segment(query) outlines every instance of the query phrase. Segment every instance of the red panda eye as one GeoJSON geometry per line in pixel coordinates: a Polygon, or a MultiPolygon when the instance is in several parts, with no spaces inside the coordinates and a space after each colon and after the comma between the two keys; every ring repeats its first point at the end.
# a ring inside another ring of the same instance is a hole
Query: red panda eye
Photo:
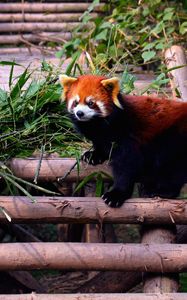
{"type": "Polygon", "coordinates": [[[94,105],[94,102],[91,100],[89,100],[87,104],[91,109],[94,105]]]}
{"type": "Polygon", "coordinates": [[[74,106],[77,106],[79,102],[76,100],[74,102],[74,106]]]}

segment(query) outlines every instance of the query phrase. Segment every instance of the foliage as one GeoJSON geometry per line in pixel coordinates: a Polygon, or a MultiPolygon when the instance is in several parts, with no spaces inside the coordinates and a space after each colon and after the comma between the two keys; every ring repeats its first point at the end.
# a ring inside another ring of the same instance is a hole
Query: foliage
{"type": "Polygon", "coordinates": [[[105,71],[110,71],[112,66],[116,68],[123,64],[133,64],[137,65],[154,63],[159,66],[161,61],[161,54],[164,49],[168,48],[171,44],[178,43],[186,45],[187,31],[187,16],[182,3],[177,1],[163,1],[159,0],[155,1],[147,0],[142,1],[122,0],[113,0],[110,7],[105,8],[110,11],[107,17],[100,16],[93,20],[90,14],[99,1],[93,1],[91,7],[81,18],[82,24],[73,33],[73,39],[64,45],[61,50],[57,55],[69,57],[76,53],[80,54],[81,50],[85,50],[90,54],[94,61],[95,67],[105,71]],[[92,26],[89,30],[85,25],[88,21],[92,21],[92,26]]]}
{"type": "Polygon", "coordinates": [[[0,160],[4,161],[12,157],[19,156],[29,156],[37,149],[39,153],[44,150],[48,153],[57,152],[62,156],[71,156],[77,152],[75,149],[77,144],[73,145],[73,142],[79,142],[80,138],[75,134],[72,128],[72,125],[65,111],[65,104],[60,102],[61,91],[61,87],[57,79],[57,74],[52,69],[50,65],[45,62],[42,63],[41,71],[43,76],[42,81],[31,79],[32,72],[27,68],[13,81],[15,62],[0,62],[1,65],[11,64],[11,69],[9,77],[9,92],[0,89],[0,106],[1,122],[0,143],[1,145],[0,160]]]}
{"type": "Polygon", "coordinates": [[[112,181],[112,177],[108,174],[102,171],[98,171],[100,172],[94,172],[84,178],[81,182],[77,184],[76,188],[74,190],[74,194],[78,192],[83,188],[90,182],[94,181],[96,182],[95,195],[97,197],[98,197],[102,196],[104,187],[104,183],[105,179],[110,179],[108,180],[112,181]]]}

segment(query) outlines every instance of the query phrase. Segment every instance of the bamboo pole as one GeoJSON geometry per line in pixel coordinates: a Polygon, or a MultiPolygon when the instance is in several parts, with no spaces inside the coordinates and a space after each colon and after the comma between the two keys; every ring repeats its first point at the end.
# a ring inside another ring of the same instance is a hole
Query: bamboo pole
{"type": "Polygon", "coordinates": [[[7,295],[0,295],[0,300],[107,300],[160,300],[186,300],[187,298],[187,293],[174,293],[170,294],[168,293],[164,294],[156,293],[143,294],[139,293],[124,294],[118,293],[120,294],[41,294],[31,293],[33,294],[7,295]]]}
{"type": "MultiPolygon", "coordinates": [[[[176,90],[177,88],[181,96],[181,100],[185,101],[185,98],[187,101],[187,66],[178,69],[176,67],[183,65],[187,63],[184,50],[179,46],[172,46],[171,48],[166,50],[165,55],[165,62],[168,69],[176,68],[170,71],[169,75],[170,75],[172,91],[174,97],[177,97],[176,90]]],[[[152,274],[146,273],[143,291],[146,293],[153,292],[176,292],[179,286],[178,283],[178,274],[152,274]]],[[[160,227],[155,226],[151,227],[144,226],[144,233],[142,237],[142,243],[150,243],[156,246],[157,248],[158,244],[167,243],[175,243],[176,229],[175,225],[165,228],[164,226],[160,227]]]]}
{"type": "MultiPolygon", "coordinates": [[[[72,36],[70,32],[56,32],[58,33],[52,32],[42,32],[39,34],[24,34],[22,35],[18,34],[7,36],[9,35],[0,35],[0,45],[4,45],[7,44],[11,45],[23,43],[24,40],[28,41],[32,43],[37,43],[42,41],[46,41],[63,42],[71,39],[71,35],[72,36]]],[[[10,50],[9,48],[8,51],[10,50]]]]}
{"type": "MultiPolygon", "coordinates": [[[[98,198],[90,197],[35,197],[37,203],[32,203],[29,198],[21,196],[0,196],[0,207],[4,208],[5,212],[10,215],[12,223],[94,223],[136,224],[187,224],[187,200],[177,200],[151,199],[147,198],[143,199],[128,199],[120,209],[114,209],[107,206],[102,199],[98,198]]],[[[0,222],[4,224],[8,222],[4,213],[1,210],[0,215],[0,222]]]]}
{"type": "MultiPolygon", "coordinates": [[[[82,13],[78,13],[74,12],[76,13],[60,13],[52,14],[32,13],[27,13],[23,14],[19,13],[15,14],[16,13],[7,13],[1,14],[0,12],[0,22],[25,22],[23,21],[32,22],[77,22],[79,21],[81,16],[82,16],[82,13]]],[[[92,18],[95,18],[99,15],[96,13],[91,13],[92,18]]]]}
{"type": "MultiPolygon", "coordinates": [[[[31,13],[32,12],[43,12],[47,13],[54,12],[52,13],[63,12],[83,12],[89,8],[90,4],[88,3],[76,3],[76,6],[75,3],[0,3],[0,12],[9,12],[7,13],[14,12],[22,12],[22,11],[31,13]]],[[[95,12],[101,12],[103,8],[103,4],[98,4],[94,9],[95,12]]]]}
{"type": "MultiPolygon", "coordinates": [[[[76,161],[75,159],[63,158],[49,158],[44,160],[43,158],[38,179],[45,182],[54,181],[66,174],[72,167],[76,161]]],[[[38,167],[39,159],[35,158],[23,159],[14,158],[9,162],[9,166],[16,177],[20,177],[27,180],[33,180],[34,178],[37,167],[38,167]]],[[[80,166],[80,170],[79,174],[76,166],[73,170],[68,177],[67,175],[66,181],[75,181],[76,183],[78,176],[80,180],[87,176],[93,172],[98,172],[102,170],[103,171],[111,174],[109,167],[107,163],[100,165],[96,166],[92,166],[85,163],[81,162],[80,166]]]]}
{"type": "Polygon", "coordinates": [[[6,32],[30,32],[37,31],[39,32],[44,31],[48,31],[52,32],[57,31],[55,32],[62,31],[71,31],[80,25],[80,23],[79,22],[63,23],[44,23],[40,22],[34,23],[27,23],[21,22],[23,23],[0,23],[0,31],[1,33],[6,32]]]}
{"type": "Polygon", "coordinates": [[[176,88],[179,91],[181,100],[183,101],[187,101],[187,61],[184,49],[180,46],[175,45],[165,51],[165,62],[168,69],[174,68],[179,66],[183,66],[183,67],[171,70],[169,73],[171,86],[174,98],[175,97],[177,97],[176,92],[176,88]]]}
{"type": "MultiPolygon", "coordinates": [[[[100,242],[104,242],[103,231],[102,226],[99,224],[86,224],[84,228],[83,241],[93,243],[100,242]]],[[[88,185],[90,186],[85,186],[84,191],[86,197],[93,197],[95,196],[95,192],[96,188],[95,183],[94,184],[93,182],[88,185]]],[[[112,226],[111,223],[110,225],[112,226]]],[[[113,242],[115,242],[114,240],[113,242]]]]}
{"type": "Polygon", "coordinates": [[[129,244],[87,243],[36,243],[0,243],[0,254],[1,258],[0,265],[0,270],[22,270],[45,269],[72,270],[101,270],[140,271],[169,273],[174,272],[183,272],[187,270],[187,245],[173,244],[129,244]]]}
{"type": "MultiPolygon", "coordinates": [[[[156,293],[168,293],[177,292],[179,288],[179,278],[178,274],[163,274],[163,272],[154,274],[150,273],[146,273],[144,279],[143,293],[149,293],[151,292],[156,293]]],[[[142,243],[147,243],[155,245],[155,250],[158,244],[173,243],[175,242],[176,230],[175,226],[168,226],[164,228],[164,225],[161,225],[161,227],[156,226],[152,225],[153,226],[144,226],[144,233],[142,239],[142,243]]]]}

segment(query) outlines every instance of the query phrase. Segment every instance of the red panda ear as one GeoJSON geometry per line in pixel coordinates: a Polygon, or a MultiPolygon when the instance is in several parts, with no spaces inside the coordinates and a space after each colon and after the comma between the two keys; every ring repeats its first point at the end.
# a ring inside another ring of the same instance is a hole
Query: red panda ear
{"type": "Polygon", "coordinates": [[[63,99],[66,94],[69,88],[71,87],[72,83],[76,81],[78,79],[76,78],[67,76],[67,75],[64,74],[59,76],[59,80],[63,88],[63,95],[62,97],[63,99]]]}
{"type": "Polygon", "coordinates": [[[123,109],[123,108],[118,99],[118,95],[120,91],[119,79],[116,77],[112,77],[114,78],[106,79],[102,80],[101,83],[108,91],[111,91],[112,95],[112,99],[115,105],[122,109],[123,109]]]}

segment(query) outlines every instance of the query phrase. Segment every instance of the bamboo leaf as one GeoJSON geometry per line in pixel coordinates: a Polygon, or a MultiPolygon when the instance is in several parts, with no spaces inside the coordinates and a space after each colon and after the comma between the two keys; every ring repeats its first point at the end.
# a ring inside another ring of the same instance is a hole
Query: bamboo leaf
{"type": "Polygon", "coordinates": [[[97,176],[98,172],[94,172],[84,178],[76,187],[73,193],[74,194],[79,191],[81,191],[79,190],[83,187],[90,181],[97,176]]]}
{"type": "Polygon", "coordinates": [[[10,216],[9,213],[8,214],[4,207],[1,207],[0,205],[0,211],[5,215],[6,219],[10,222],[12,221],[10,216]]]}

